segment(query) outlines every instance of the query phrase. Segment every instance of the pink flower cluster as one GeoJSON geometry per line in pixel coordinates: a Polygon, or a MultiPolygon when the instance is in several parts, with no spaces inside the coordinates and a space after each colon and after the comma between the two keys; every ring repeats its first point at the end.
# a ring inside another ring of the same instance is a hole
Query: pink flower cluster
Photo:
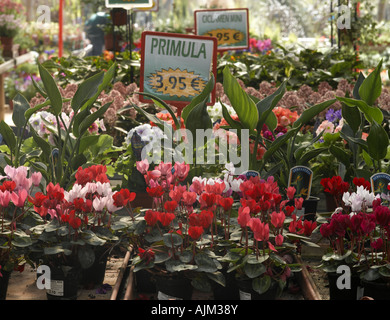
{"type": "MultiPolygon", "coordinates": [[[[16,223],[18,218],[23,216],[27,199],[31,192],[34,186],[39,186],[42,176],[39,172],[32,173],[30,177],[28,177],[28,168],[23,166],[17,168],[7,165],[4,169],[6,176],[0,176],[2,183],[0,187],[0,214],[2,215],[1,219],[3,222],[9,208],[10,203],[13,203],[14,207],[21,208],[23,213],[16,217],[16,209],[15,211],[7,213],[12,215],[11,227],[12,231],[16,229],[16,223]]],[[[5,225],[2,222],[2,232],[5,225]]]]}

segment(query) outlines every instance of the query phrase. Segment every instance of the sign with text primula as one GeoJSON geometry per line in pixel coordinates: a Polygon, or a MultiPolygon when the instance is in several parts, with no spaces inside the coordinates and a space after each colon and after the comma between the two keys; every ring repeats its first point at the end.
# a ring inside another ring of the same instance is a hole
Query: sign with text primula
{"type": "Polygon", "coordinates": [[[245,9],[220,9],[198,10],[194,11],[195,30],[195,34],[199,35],[216,37],[218,41],[218,51],[233,50],[241,50],[249,48],[249,28],[248,9],[244,8],[245,9]]]}
{"type": "MultiPolygon", "coordinates": [[[[182,108],[189,104],[191,100],[202,92],[213,73],[216,79],[216,64],[217,42],[216,38],[180,34],[146,31],[142,35],[141,63],[140,86],[140,92],[152,94],[169,104],[176,106],[180,113],[182,108]]],[[[215,86],[210,97],[209,104],[215,104],[215,86]]],[[[140,101],[145,102],[151,102],[150,98],[140,94],[140,101]]]]}
{"type": "Polygon", "coordinates": [[[151,7],[153,4],[153,0],[106,0],[106,7],[109,8],[122,8],[128,10],[135,8],[144,8],[151,7]]]}
{"type": "Polygon", "coordinates": [[[288,187],[293,186],[291,187],[295,187],[296,191],[295,196],[297,198],[301,197],[307,200],[310,197],[312,181],[313,173],[311,169],[307,167],[303,166],[296,166],[292,168],[291,168],[289,176],[288,187]]]}

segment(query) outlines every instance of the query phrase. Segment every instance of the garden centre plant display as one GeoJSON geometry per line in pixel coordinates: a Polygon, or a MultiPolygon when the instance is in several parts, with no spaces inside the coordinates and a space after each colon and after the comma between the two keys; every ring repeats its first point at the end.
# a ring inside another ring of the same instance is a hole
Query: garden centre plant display
{"type": "MultiPolygon", "coordinates": [[[[303,203],[296,198],[296,206],[286,206],[287,200],[283,201],[276,182],[270,177],[266,182],[258,177],[248,179],[243,176],[233,178],[230,165],[222,178],[210,178],[194,177],[189,185],[181,185],[188,175],[189,166],[183,163],[160,163],[152,168],[146,160],[137,162],[137,170],[144,175],[148,185],[147,192],[154,198],[153,207],[145,211],[135,218],[136,224],[129,238],[138,255],[133,259],[134,272],[146,269],[156,276],[160,275],[188,278],[196,289],[203,291],[212,291],[211,280],[225,287],[227,273],[233,272],[238,277],[243,277],[253,282],[249,285],[259,294],[263,294],[277,283],[279,295],[284,286],[286,279],[291,275],[291,268],[296,271],[300,268],[292,260],[288,253],[295,252],[302,242],[309,242],[311,233],[316,227],[316,223],[296,216],[296,209],[303,203]],[[235,198],[238,202],[234,205],[235,198]]],[[[288,193],[292,200],[295,190],[290,189],[288,193]]],[[[164,287],[159,289],[164,292],[164,287]]]]}
{"type": "MultiPolygon", "coordinates": [[[[88,285],[90,281],[94,285],[101,285],[104,278],[105,267],[96,278],[87,277],[93,272],[93,266],[106,259],[114,246],[120,245],[120,229],[126,228],[122,221],[119,226],[114,224],[119,220],[114,217],[117,211],[126,207],[131,219],[133,215],[130,203],[137,196],[126,189],[113,192],[108,178],[106,174],[106,167],[101,165],[94,165],[83,169],[79,167],[76,174],[76,180],[70,191],[65,191],[57,182],[56,186],[51,182],[47,185],[45,193],[37,192],[34,196],[30,196],[28,200],[33,206],[35,211],[40,217],[37,221],[37,225],[29,229],[32,242],[31,251],[36,260],[42,259],[44,264],[52,269],[54,274],[57,272],[66,279],[68,272],[75,275],[74,284],[75,292],[67,296],[68,285],[64,282],[63,298],[75,298],[79,282],[83,285],[88,285]]],[[[48,297],[57,296],[48,290],[48,297]]]]}
{"type": "Polygon", "coordinates": [[[359,285],[368,289],[364,294],[370,296],[375,295],[375,299],[387,299],[386,291],[374,292],[368,287],[373,283],[386,284],[388,280],[388,240],[389,214],[388,201],[389,197],[387,193],[375,194],[371,191],[371,184],[363,178],[354,178],[354,187],[350,189],[348,183],[337,176],[323,182],[327,187],[327,192],[332,193],[336,198],[342,197],[338,207],[329,219],[324,220],[320,227],[320,231],[323,237],[329,239],[330,244],[329,252],[322,257],[323,262],[321,266],[327,273],[335,273],[338,267],[348,267],[351,274],[357,276],[359,285]]]}
{"type": "Polygon", "coordinates": [[[23,6],[19,3],[9,0],[2,0],[0,3],[0,37],[14,38],[20,29],[22,24],[22,20],[21,18],[23,10],[23,6]]]}

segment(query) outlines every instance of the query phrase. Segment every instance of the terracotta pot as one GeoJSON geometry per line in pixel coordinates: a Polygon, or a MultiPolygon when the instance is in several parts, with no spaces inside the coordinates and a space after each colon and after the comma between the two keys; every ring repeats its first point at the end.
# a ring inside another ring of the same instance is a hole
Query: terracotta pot
{"type": "Polygon", "coordinates": [[[106,34],[104,35],[105,45],[105,50],[112,51],[119,51],[120,49],[119,41],[121,40],[121,36],[117,34],[115,36],[115,43],[114,40],[114,35],[112,34],[106,34]]]}
{"type": "Polygon", "coordinates": [[[114,8],[116,9],[111,10],[110,14],[113,25],[117,26],[126,25],[127,23],[127,11],[123,9],[119,8],[114,8]]]}
{"type": "Polygon", "coordinates": [[[2,54],[4,58],[12,58],[13,56],[13,38],[7,37],[0,37],[0,39],[2,50],[2,54]]]}

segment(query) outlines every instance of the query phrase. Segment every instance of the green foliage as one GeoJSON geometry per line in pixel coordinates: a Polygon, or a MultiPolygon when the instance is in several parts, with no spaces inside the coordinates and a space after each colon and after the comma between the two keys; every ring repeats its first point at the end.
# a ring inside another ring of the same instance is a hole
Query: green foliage
{"type": "Polygon", "coordinates": [[[90,136],[88,130],[94,121],[101,117],[110,105],[110,102],[93,113],[91,110],[99,94],[111,84],[115,73],[115,64],[106,72],[101,72],[81,82],[79,87],[72,99],[64,99],[61,95],[54,79],[45,67],[39,64],[39,70],[42,81],[44,87],[37,87],[47,99],[44,103],[31,108],[27,100],[19,92],[14,99],[13,121],[16,127],[16,134],[4,120],[0,124],[0,131],[8,148],[8,154],[3,155],[3,165],[8,164],[15,167],[22,165],[32,166],[36,170],[41,172],[46,181],[58,183],[65,188],[72,180],[75,172],[79,166],[86,166],[92,164],[109,164],[111,160],[122,149],[113,147],[113,138],[105,133],[98,136],[90,136]],[[46,122],[46,126],[54,135],[55,146],[47,141],[39,136],[33,127],[29,124],[29,120],[34,113],[39,111],[44,107],[48,107],[48,111],[56,117],[57,123],[56,127],[46,122]],[[66,126],[61,114],[63,102],[70,101],[74,114],[68,127],[66,126]],[[26,140],[24,135],[28,127],[32,137],[26,140]]]}
{"type": "Polygon", "coordinates": [[[298,89],[305,84],[316,90],[320,82],[327,81],[332,87],[336,87],[340,79],[354,80],[357,76],[356,69],[363,69],[364,67],[361,61],[357,61],[355,54],[345,53],[332,49],[323,53],[317,50],[309,49],[297,50],[297,48],[286,48],[275,44],[275,48],[265,55],[255,55],[245,52],[234,54],[226,53],[218,60],[217,71],[218,72],[217,81],[222,83],[223,77],[223,71],[227,65],[234,77],[243,81],[246,87],[252,87],[257,88],[261,81],[274,82],[278,87],[286,81],[286,88],[292,90],[298,89]]]}

